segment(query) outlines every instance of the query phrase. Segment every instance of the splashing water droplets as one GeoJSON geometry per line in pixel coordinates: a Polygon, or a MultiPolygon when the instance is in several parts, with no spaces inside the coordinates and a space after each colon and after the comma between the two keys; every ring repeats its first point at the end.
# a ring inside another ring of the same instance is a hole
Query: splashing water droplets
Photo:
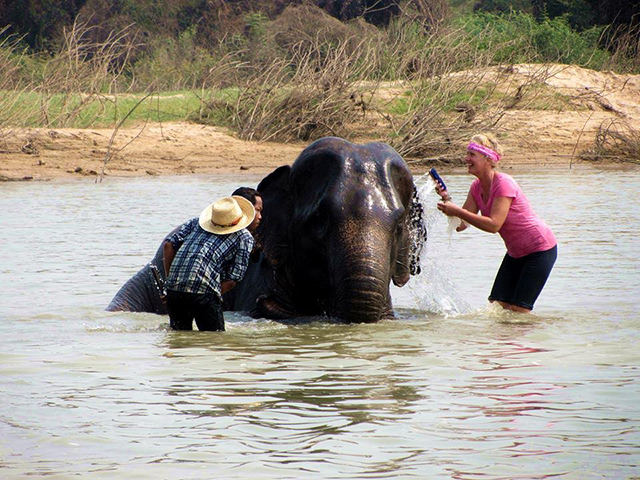
{"type": "Polygon", "coordinates": [[[463,313],[472,307],[457,293],[458,290],[451,280],[451,273],[452,265],[450,260],[451,242],[453,232],[460,222],[457,217],[447,217],[437,210],[436,204],[438,200],[433,183],[426,174],[418,178],[415,183],[418,187],[418,198],[423,207],[422,222],[428,233],[420,260],[421,273],[413,277],[407,286],[413,294],[418,308],[447,315],[455,315],[463,313]]]}

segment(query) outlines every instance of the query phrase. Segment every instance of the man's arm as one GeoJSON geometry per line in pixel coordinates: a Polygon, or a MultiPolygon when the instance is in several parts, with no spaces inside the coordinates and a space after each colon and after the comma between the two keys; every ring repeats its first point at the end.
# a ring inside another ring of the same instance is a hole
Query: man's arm
{"type": "Polygon", "coordinates": [[[165,275],[165,278],[168,277],[170,268],[176,253],[176,251],[172,243],[166,240],[163,247],[163,263],[165,275]]]}
{"type": "Polygon", "coordinates": [[[167,238],[163,246],[163,252],[164,256],[163,261],[163,265],[165,273],[165,277],[167,277],[169,273],[171,265],[178,250],[185,240],[186,236],[192,232],[198,223],[198,218],[195,218],[181,225],[177,232],[167,238]]]}

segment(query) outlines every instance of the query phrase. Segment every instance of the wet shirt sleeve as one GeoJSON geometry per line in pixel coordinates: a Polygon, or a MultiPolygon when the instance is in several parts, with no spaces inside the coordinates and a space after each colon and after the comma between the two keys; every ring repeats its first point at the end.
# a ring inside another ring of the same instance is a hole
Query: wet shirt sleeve
{"type": "Polygon", "coordinates": [[[514,179],[505,175],[500,175],[499,180],[497,183],[494,193],[494,198],[501,197],[516,198],[518,195],[518,186],[514,179]]]}
{"type": "Polygon", "coordinates": [[[246,272],[251,252],[254,244],[254,240],[252,236],[248,231],[244,230],[242,235],[238,239],[238,247],[233,261],[229,266],[226,276],[228,280],[232,280],[238,282],[243,278],[246,272]]]}
{"type": "Polygon", "coordinates": [[[183,224],[178,231],[174,234],[167,238],[167,241],[171,243],[176,251],[178,250],[183,243],[185,239],[198,225],[199,218],[193,218],[193,219],[183,224]]]}

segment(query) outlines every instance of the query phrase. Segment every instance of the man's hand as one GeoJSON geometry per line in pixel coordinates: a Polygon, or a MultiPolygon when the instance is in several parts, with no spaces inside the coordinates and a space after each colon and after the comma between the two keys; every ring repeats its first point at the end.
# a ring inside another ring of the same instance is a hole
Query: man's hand
{"type": "Polygon", "coordinates": [[[235,287],[237,283],[235,281],[231,280],[225,280],[221,282],[221,294],[223,295],[235,287]]]}

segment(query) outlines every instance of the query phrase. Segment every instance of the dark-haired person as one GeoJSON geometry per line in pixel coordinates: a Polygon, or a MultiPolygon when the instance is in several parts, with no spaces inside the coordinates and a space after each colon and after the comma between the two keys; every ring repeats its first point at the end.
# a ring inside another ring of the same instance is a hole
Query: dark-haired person
{"type": "Polygon", "coordinates": [[[246,228],[253,234],[259,225],[262,218],[263,202],[261,194],[255,189],[250,187],[240,187],[231,194],[234,196],[239,196],[244,198],[248,200],[253,204],[255,212],[255,216],[254,221],[246,228]]]}
{"type": "Polygon", "coordinates": [[[465,204],[460,207],[451,202],[448,194],[438,182],[436,190],[443,200],[438,205],[438,209],[447,215],[458,217],[463,221],[456,231],[463,231],[466,227],[465,223],[490,233],[499,233],[504,240],[507,250],[494,282],[489,301],[499,303],[503,308],[519,312],[527,312],[531,311],[549,276],[557,257],[557,241],[550,227],[536,214],[518,183],[509,175],[495,170],[502,155],[502,148],[493,136],[481,134],[473,136],[467,148],[465,159],[469,173],[478,178],[472,182],[465,204]]]}

